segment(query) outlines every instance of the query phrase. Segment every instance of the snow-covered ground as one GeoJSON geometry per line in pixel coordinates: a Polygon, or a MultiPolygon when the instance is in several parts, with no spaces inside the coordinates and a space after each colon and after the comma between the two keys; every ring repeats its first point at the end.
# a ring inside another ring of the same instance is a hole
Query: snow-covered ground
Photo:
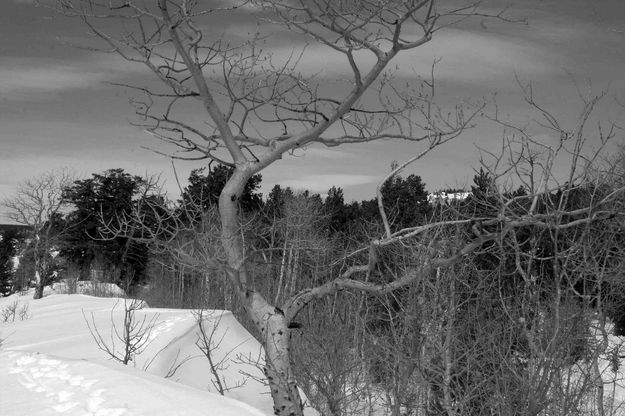
{"type": "Polygon", "coordinates": [[[56,282],[50,287],[46,287],[46,291],[43,293],[52,294],[82,294],[103,297],[126,297],[126,293],[118,285],[107,283],[102,283],[95,281],[74,281],[66,279],[56,282]]]}
{"type": "Polygon", "coordinates": [[[262,356],[261,346],[228,311],[208,311],[204,319],[206,332],[212,335],[212,357],[224,388],[229,389],[224,396],[219,395],[208,361],[196,344],[199,338],[199,326],[193,312],[185,310],[143,308],[136,312],[135,318],[147,328],[145,347],[126,367],[98,348],[87,323],[98,331],[104,344],[122,355],[123,344],[116,338],[115,330],[122,332],[124,316],[124,300],[116,298],[98,298],[89,296],[50,294],[35,302],[30,294],[23,296],[15,295],[0,299],[0,312],[15,307],[16,314],[0,320],[0,401],[0,416],[48,415],[114,416],[127,415],[138,416],[213,415],[220,416],[273,414],[272,403],[258,362],[262,356]]]}
{"type": "MultiPolygon", "coordinates": [[[[145,308],[135,311],[135,320],[143,328],[144,342],[139,352],[128,365],[122,365],[99,347],[93,337],[99,337],[100,343],[119,357],[123,356],[123,345],[114,333],[123,331],[124,299],[55,294],[54,289],[46,288],[44,299],[32,300],[32,292],[0,299],[0,416],[27,416],[65,415],[74,416],[185,416],[204,415],[227,416],[268,415],[273,413],[272,402],[267,386],[263,383],[261,346],[228,311],[204,311],[204,332],[210,336],[211,355],[226,396],[219,395],[216,381],[208,360],[197,345],[200,335],[197,315],[188,310],[145,308]]],[[[622,362],[625,346],[622,338],[595,330],[595,338],[605,346],[594,371],[602,378],[605,404],[614,407],[625,401],[625,367],[622,362]]],[[[382,407],[376,407],[375,415],[385,415],[388,409],[381,400],[382,407]]],[[[307,408],[307,416],[315,415],[316,411],[307,408]]],[[[572,368],[574,380],[578,370],[572,368]]],[[[591,407],[593,398],[588,397],[588,403],[591,407]]]]}

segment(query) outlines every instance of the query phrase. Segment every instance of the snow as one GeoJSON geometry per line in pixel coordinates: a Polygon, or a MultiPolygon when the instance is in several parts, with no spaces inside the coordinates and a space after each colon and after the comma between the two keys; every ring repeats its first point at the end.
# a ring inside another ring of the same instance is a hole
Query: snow
{"type": "Polygon", "coordinates": [[[597,367],[597,371],[603,382],[604,396],[606,405],[621,407],[625,400],[625,366],[622,360],[625,352],[625,339],[621,336],[614,335],[614,325],[609,322],[602,325],[598,319],[591,324],[591,331],[594,335],[595,342],[599,344],[602,348],[602,352],[598,354],[597,367]]]}
{"type": "Polygon", "coordinates": [[[440,203],[448,203],[451,201],[462,201],[466,199],[471,193],[465,191],[451,192],[438,191],[433,193],[428,193],[427,198],[429,203],[435,204],[440,203]]]}
{"type": "Polygon", "coordinates": [[[263,412],[239,401],[211,393],[204,392],[137,371],[111,368],[85,360],[62,358],[40,353],[16,351],[2,351],[0,355],[0,382],[2,386],[2,397],[0,403],[0,412],[3,416],[22,415],[43,415],[120,416],[124,415],[143,416],[207,415],[207,408],[214,414],[222,416],[257,415],[266,415],[263,412]]]}
{"type": "Polygon", "coordinates": [[[70,294],[72,293],[106,297],[126,297],[126,292],[115,284],[98,282],[96,281],[73,281],[66,279],[55,283],[50,287],[46,287],[43,294],[70,294]]]}
{"type": "MultiPolygon", "coordinates": [[[[87,323],[96,328],[104,343],[118,355],[122,354],[123,345],[114,335],[123,328],[124,300],[117,298],[99,298],[83,295],[68,295],[50,294],[39,300],[33,300],[30,294],[0,298],[0,312],[16,304],[18,310],[26,310],[26,314],[16,314],[3,324],[0,316],[0,387],[0,416],[45,415],[117,416],[122,415],[144,416],[175,415],[264,415],[273,413],[272,401],[267,386],[263,383],[261,346],[228,311],[206,311],[204,326],[208,334],[212,334],[211,353],[223,385],[228,390],[223,397],[218,394],[208,361],[196,344],[199,338],[199,326],[195,315],[189,310],[142,308],[134,314],[139,323],[144,323],[146,344],[126,367],[98,348],[87,323]]],[[[315,414],[310,408],[307,414],[315,414]]]]}
{"type": "MultiPolygon", "coordinates": [[[[70,295],[57,294],[53,288],[46,288],[44,299],[32,300],[32,292],[0,299],[0,416],[50,415],[89,416],[184,416],[206,415],[225,416],[257,416],[273,414],[272,400],[262,374],[262,347],[228,311],[205,311],[203,325],[207,334],[212,334],[211,355],[221,381],[226,390],[225,396],[219,395],[208,361],[196,344],[200,334],[197,315],[188,310],[143,308],[136,311],[135,317],[145,330],[145,344],[129,364],[124,366],[98,347],[88,326],[100,334],[103,343],[120,357],[124,348],[114,333],[122,330],[126,300],[118,298],[101,298],[78,294],[70,295]]],[[[605,404],[620,403],[625,400],[625,368],[620,359],[625,351],[624,339],[610,334],[611,326],[601,332],[596,325],[594,337],[603,347],[597,362],[597,372],[602,376],[605,404]]],[[[571,373],[574,380],[578,373],[581,381],[586,367],[573,368],[571,373]]],[[[304,411],[309,416],[317,414],[310,407],[304,411]]],[[[374,413],[386,415],[386,409],[380,408],[374,413]]]]}

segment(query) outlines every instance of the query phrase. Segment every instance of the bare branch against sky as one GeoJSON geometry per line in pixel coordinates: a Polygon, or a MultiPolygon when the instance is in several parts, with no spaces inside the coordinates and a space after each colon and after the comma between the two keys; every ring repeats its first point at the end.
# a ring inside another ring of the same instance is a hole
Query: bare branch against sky
{"type": "MultiPolygon", "coordinates": [[[[119,166],[138,174],[163,172],[165,177],[172,178],[171,161],[144,148],[158,146],[141,128],[129,124],[133,110],[129,102],[136,92],[111,87],[110,83],[151,86],[142,68],[94,51],[74,46],[94,46],[86,35],[86,29],[28,0],[4,1],[0,21],[4,33],[0,39],[0,195],[10,195],[21,180],[51,169],[71,166],[84,175],[119,166]]],[[[428,44],[394,62],[395,77],[410,83],[420,77],[428,77],[434,62],[440,59],[435,68],[438,101],[444,106],[465,98],[491,98],[495,93],[500,113],[517,117],[526,113],[515,78],[533,82],[538,100],[561,115],[576,114],[581,104],[577,91],[609,89],[609,94],[623,97],[625,85],[622,69],[625,65],[624,30],[625,4],[621,0],[546,2],[531,0],[516,5],[507,11],[511,17],[527,19],[527,25],[476,19],[440,33],[428,44]]],[[[372,198],[379,179],[388,173],[393,160],[403,161],[420,150],[410,143],[382,142],[351,149],[314,147],[305,153],[296,151],[264,173],[264,190],[277,183],[323,192],[333,185],[343,186],[348,199],[372,198]]],[[[276,63],[297,58],[304,47],[307,51],[298,62],[298,70],[323,80],[328,89],[346,88],[342,80],[350,73],[349,65],[336,64],[338,58],[309,40],[289,35],[265,22],[259,22],[251,8],[230,13],[214,30],[236,41],[244,41],[260,32],[264,37],[264,44],[276,63]]],[[[466,186],[479,162],[478,147],[486,148],[501,141],[501,132],[490,124],[481,123],[454,141],[445,157],[445,168],[441,169],[442,156],[436,152],[408,169],[422,176],[430,190],[466,186]]],[[[183,179],[190,169],[198,166],[197,162],[177,162],[176,166],[183,179]]],[[[610,98],[601,114],[614,119],[617,109],[610,98]]],[[[177,185],[169,178],[166,189],[175,194],[177,185]]],[[[495,11],[503,2],[493,0],[490,4],[495,11]]]]}

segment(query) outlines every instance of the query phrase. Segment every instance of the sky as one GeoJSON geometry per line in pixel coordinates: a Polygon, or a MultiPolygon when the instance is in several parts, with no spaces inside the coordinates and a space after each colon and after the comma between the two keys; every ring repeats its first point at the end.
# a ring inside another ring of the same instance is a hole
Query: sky
{"type": "MultiPolygon", "coordinates": [[[[204,161],[175,161],[156,152],[170,152],[141,129],[130,124],[133,109],[129,102],[135,93],[110,82],[144,83],[150,75],[143,67],[129,64],[111,55],[77,48],[92,41],[79,21],[54,15],[50,10],[35,6],[31,0],[3,0],[0,6],[0,198],[10,196],[19,182],[50,170],[69,167],[82,177],[119,167],[137,175],[160,174],[171,197],[176,198],[179,191],[174,174],[174,166],[183,186],[190,169],[206,166],[204,161]]],[[[598,111],[608,121],[619,121],[621,114],[615,99],[625,98],[625,3],[621,0],[526,0],[514,2],[492,0],[486,6],[495,10],[510,4],[509,15],[527,20],[526,24],[477,19],[437,33],[431,42],[395,61],[398,79],[412,82],[417,75],[427,75],[434,60],[441,59],[436,66],[437,95],[443,104],[450,106],[464,99],[495,99],[500,113],[522,124],[529,113],[516,79],[533,83],[536,98],[566,123],[573,123],[582,105],[578,90],[585,95],[609,90],[598,111]]],[[[262,191],[266,194],[275,183],[322,193],[334,185],[342,187],[347,200],[372,199],[377,184],[388,172],[393,161],[402,162],[423,149],[415,143],[384,141],[365,145],[326,148],[314,147],[288,155],[264,171],[262,191]]],[[[409,167],[406,172],[421,175],[429,191],[450,187],[468,187],[479,164],[481,152],[500,148],[502,132],[486,120],[478,120],[477,126],[409,167]]],[[[316,44],[310,44],[300,63],[302,71],[316,72],[331,85],[339,86],[347,68],[333,62],[334,56],[316,44]]],[[[257,27],[254,15],[237,13],[210,30],[230,38],[243,37],[257,27]]],[[[267,41],[276,57],[286,56],[303,44],[297,39],[277,30],[267,41]]]]}

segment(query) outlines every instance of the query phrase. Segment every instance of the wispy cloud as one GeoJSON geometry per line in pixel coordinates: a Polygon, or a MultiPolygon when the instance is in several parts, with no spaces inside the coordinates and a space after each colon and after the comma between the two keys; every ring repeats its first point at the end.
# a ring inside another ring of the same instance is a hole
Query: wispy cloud
{"type": "Polygon", "coordinates": [[[131,64],[114,55],[107,55],[103,58],[102,53],[88,54],[80,60],[63,62],[59,60],[43,58],[4,58],[0,70],[0,92],[4,97],[22,99],[30,97],[40,100],[47,98],[45,94],[104,86],[104,82],[117,80],[124,77],[139,73],[145,74],[145,69],[138,65],[131,64]]]}
{"type": "MultiPolygon", "coordinates": [[[[311,147],[301,151],[301,156],[307,158],[317,158],[333,160],[340,160],[351,159],[356,156],[352,153],[347,151],[333,150],[325,148],[311,147]]],[[[296,152],[295,155],[299,155],[296,152]]]]}
{"type": "Polygon", "coordinates": [[[320,174],[316,175],[305,175],[298,178],[280,181],[280,185],[284,187],[290,187],[296,190],[309,190],[313,192],[327,192],[332,186],[345,187],[374,183],[380,180],[380,177],[368,175],[346,174],[320,174]]]}
{"type": "Polygon", "coordinates": [[[496,37],[491,34],[451,29],[442,33],[429,44],[425,45],[419,55],[427,58],[416,60],[416,55],[404,57],[404,61],[398,63],[402,67],[410,67],[411,59],[415,69],[422,73],[430,69],[432,61],[437,58],[442,58],[441,62],[437,67],[437,73],[440,77],[457,81],[466,81],[495,82],[503,78],[507,79],[516,72],[523,74],[530,74],[542,77],[560,73],[561,69],[551,64],[549,58],[553,54],[541,45],[531,43],[512,37],[496,37]]]}
{"type": "MultiPolygon", "coordinates": [[[[106,73],[86,71],[82,66],[67,64],[63,64],[53,61],[41,59],[28,59],[20,58],[6,61],[0,69],[0,94],[6,97],[15,98],[20,98],[33,93],[51,93],[71,89],[90,87],[105,80],[106,73]]],[[[38,99],[43,99],[46,97],[39,94],[38,99]]]]}
{"type": "MultiPolygon", "coordinates": [[[[449,29],[440,33],[429,43],[416,50],[405,52],[393,60],[389,68],[399,77],[413,77],[430,74],[432,64],[436,59],[443,58],[436,68],[436,76],[442,79],[462,82],[487,81],[494,82],[503,78],[507,79],[516,72],[538,76],[543,76],[562,72],[560,68],[549,63],[552,53],[541,45],[519,40],[513,37],[496,37],[491,34],[455,29],[449,29]]],[[[306,48],[298,64],[298,69],[308,75],[319,74],[319,76],[332,78],[350,76],[351,70],[344,55],[318,44],[309,44],[306,48]]],[[[270,50],[276,62],[283,62],[294,57],[293,51],[301,50],[305,45],[284,45],[270,50]]],[[[362,52],[356,55],[356,61],[364,72],[373,66],[376,59],[372,53],[362,52]]]]}

